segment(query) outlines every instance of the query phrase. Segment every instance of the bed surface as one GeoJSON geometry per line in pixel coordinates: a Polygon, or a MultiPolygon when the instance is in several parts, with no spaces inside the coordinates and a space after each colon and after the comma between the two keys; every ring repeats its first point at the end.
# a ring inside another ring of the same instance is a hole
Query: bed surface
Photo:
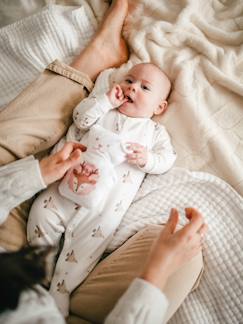
{"type": "MultiPolygon", "coordinates": [[[[243,194],[243,65],[243,5],[241,1],[229,1],[224,4],[218,1],[203,1],[198,0],[188,1],[162,1],[130,0],[131,4],[136,4],[127,19],[124,33],[132,53],[129,62],[116,72],[114,77],[118,78],[132,64],[142,61],[151,61],[160,66],[169,76],[173,83],[173,89],[169,102],[169,110],[160,120],[167,128],[171,136],[178,155],[176,166],[194,170],[206,171],[216,175],[230,183],[239,193],[243,194]]],[[[35,16],[11,26],[0,29],[0,65],[1,69],[0,92],[0,107],[7,103],[44,69],[46,65],[57,57],[67,62],[86,45],[97,27],[97,23],[101,18],[108,4],[102,1],[65,1],[69,4],[82,3],[82,7],[72,10],[68,7],[51,6],[35,16]]],[[[13,1],[11,7],[21,6],[23,16],[39,10],[47,1],[33,1],[31,10],[23,6],[24,1],[13,1]]],[[[6,11],[0,9],[2,16],[8,10],[1,4],[6,11]]]]}
{"type": "MultiPolygon", "coordinates": [[[[192,0],[186,1],[130,0],[131,11],[126,21],[124,35],[129,44],[131,55],[129,62],[112,73],[112,80],[119,80],[131,65],[143,61],[151,61],[161,67],[168,75],[173,83],[173,90],[169,100],[169,108],[165,115],[156,120],[164,124],[170,134],[178,156],[176,168],[163,177],[148,176],[120,226],[111,248],[115,248],[129,236],[148,223],[157,223],[164,221],[171,204],[181,210],[190,203],[202,210],[210,228],[205,247],[205,276],[199,288],[187,298],[170,323],[218,323],[239,324],[243,317],[242,280],[243,267],[242,260],[243,240],[242,235],[243,185],[243,1],[192,0]],[[170,200],[164,197],[171,191],[170,200]]],[[[68,63],[79,50],[86,45],[92,36],[107,7],[106,1],[77,1],[67,4],[82,4],[82,7],[52,6],[42,8],[48,1],[32,1],[33,8],[22,9],[24,1],[11,1],[12,5],[22,6],[19,11],[20,16],[7,15],[6,6],[0,4],[0,16],[4,17],[4,24],[37,11],[35,15],[0,29],[0,104],[3,108],[12,99],[52,61],[58,58],[68,63]]]]}

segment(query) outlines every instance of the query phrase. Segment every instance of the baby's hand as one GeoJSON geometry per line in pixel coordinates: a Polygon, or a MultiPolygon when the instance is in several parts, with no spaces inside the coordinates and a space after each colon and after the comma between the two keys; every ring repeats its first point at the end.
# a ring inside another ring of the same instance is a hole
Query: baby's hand
{"type": "Polygon", "coordinates": [[[120,85],[116,84],[107,92],[107,96],[111,104],[114,108],[121,106],[123,103],[127,101],[121,88],[120,85]]]}
{"type": "Polygon", "coordinates": [[[134,164],[142,168],[143,167],[146,165],[148,158],[148,150],[144,146],[137,143],[128,142],[130,143],[127,143],[131,145],[127,148],[133,152],[126,155],[127,159],[127,162],[131,164],[134,164]]]}

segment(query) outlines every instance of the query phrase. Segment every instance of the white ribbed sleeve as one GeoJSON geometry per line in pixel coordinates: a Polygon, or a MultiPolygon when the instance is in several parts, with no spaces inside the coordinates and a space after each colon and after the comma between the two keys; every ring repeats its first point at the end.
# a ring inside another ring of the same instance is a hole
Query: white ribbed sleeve
{"type": "Polygon", "coordinates": [[[42,178],[39,166],[39,161],[34,159],[32,155],[30,157],[13,162],[5,166],[1,166],[0,171],[0,224],[2,224],[6,219],[10,210],[15,207],[19,204],[33,196],[42,189],[47,188],[42,178]]]}
{"type": "Polygon", "coordinates": [[[147,282],[141,279],[136,278],[131,284],[127,290],[122,296],[119,300],[114,308],[105,320],[105,324],[159,324],[163,323],[163,319],[165,315],[168,306],[168,302],[165,296],[158,288],[147,282]]]}

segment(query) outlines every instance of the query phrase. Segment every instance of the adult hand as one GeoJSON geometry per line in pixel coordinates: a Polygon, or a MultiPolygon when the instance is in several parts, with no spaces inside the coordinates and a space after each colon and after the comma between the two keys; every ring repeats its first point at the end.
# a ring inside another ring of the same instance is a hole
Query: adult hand
{"type": "Polygon", "coordinates": [[[67,142],[60,151],[52,155],[47,157],[40,161],[40,168],[43,179],[46,185],[48,185],[62,178],[68,169],[76,165],[80,160],[81,155],[83,151],[86,151],[86,147],[80,143],[67,142]]]}
{"type": "Polygon", "coordinates": [[[176,228],[179,218],[179,214],[176,209],[172,209],[167,224],[161,232],[152,249],[149,260],[141,277],[163,290],[163,288],[169,276],[171,275],[185,263],[194,257],[201,250],[203,238],[207,231],[207,225],[203,222],[203,218],[199,211],[193,208],[186,208],[185,210],[189,223],[176,232],[176,228]]]}

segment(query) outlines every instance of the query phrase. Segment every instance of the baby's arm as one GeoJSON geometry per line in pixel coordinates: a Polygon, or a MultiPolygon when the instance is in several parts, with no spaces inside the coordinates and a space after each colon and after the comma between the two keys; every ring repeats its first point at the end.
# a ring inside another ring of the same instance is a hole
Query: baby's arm
{"type": "Polygon", "coordinates": [[[113,107],[110,102],[106,94],[100,94],[102,95],[92,96],[81,101],[75,109],[74,108],[73,115],[73,119],[74,123],[78,129],[81,129],[86,130],[90,128],[92,126],[102,117],[110,110],[114,108],[113,107]]]}
{"type": "Polygon", "coordinates": [[[176,159],[176,154],[171,144],[170,138],[167,132],[163,126],[159,125],[155,131],[154,144],[151,150],[147,150],[144,146],[136,143],[130,143],[130,148],[134,151],[126,156],[129,163],[137,165],[140,169],[146,173],[155,174],[160,174],[164,173],[170,169],[174,163],[176,159]]]}
{"type": "Polygon", "coordinates": [[[78,106],[74,109],[73,114],[73,120],[77,128],[87,130],[92,126],[102,117],[112,109],[117,107],[121,105],[121,104],[127,100],[124,97],[123,93],[119,85],[114,85],[111,90],[110,90],[105,94],[98,95],[96,96],[92,96],[81,101],[78,106]]]}

